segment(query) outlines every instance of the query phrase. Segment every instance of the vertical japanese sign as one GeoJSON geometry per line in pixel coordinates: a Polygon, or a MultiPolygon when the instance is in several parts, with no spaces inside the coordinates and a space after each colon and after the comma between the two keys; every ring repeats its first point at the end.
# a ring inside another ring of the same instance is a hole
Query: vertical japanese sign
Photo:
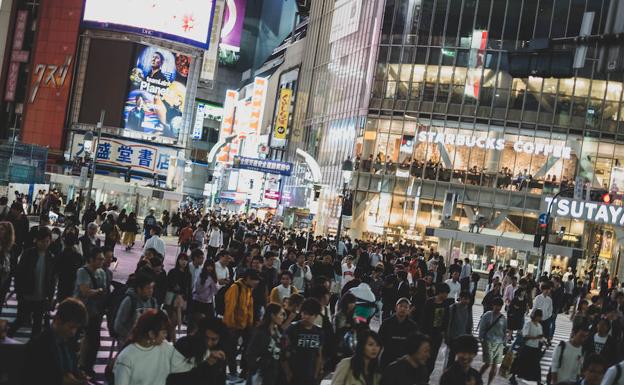
{"type": "Polygon", "coordinates": [[[256,77],[254,81],[253,93],[249,113],[249,135],[259,135],[260,133],[266,98],[268,82],[266,78],[256,77]]]}
{"type": "MultiPolygon", "coordinates": [[[[234,122],[239,93],[234,90],[227,90],[223,110],[223,118],[221,123],[220,138],[219,136],[220,141],[233,134],[234,130],[234,122]]],[[[230,162],[230,154],[231,146],[228,144],[223,147],[217,158],[217,161],[222,162],[230,162]]]]}
{"type": "Polygon", "coordinates": [[[24,63],[28,61],[28,52],[22,51],[28,16],[28,12],[24,10],[19,10],[17,14],[12,45],[12,50],[11,59],[8,72],[4,98],[5,101],[14,101],[16,92],[20,66],[20,63],[24,63]]]}
{"type": "Polygon", "coordinates": [[[182,130],[187,81],[191,63],[191,57],[175,53],[159,47],[138,45],[137,54],[135,58],[135,65],[130,72],[129,81],[129,92],[124,111],[124,129],[136,131],[158,136],[173,138],[178,138],[182,130]]]}
{"type": "MultiPolygon", "coordinates": [[[[292,96],[293,91],[289,88],[282,88],[280,93],[277,110],[277,114],[274,133],[273,134],[273,139],[278,141],[282,141],[286,140],[289,119],[292,96]]],[[[275,144],[279,144],[279,142],[275,144]]]]}

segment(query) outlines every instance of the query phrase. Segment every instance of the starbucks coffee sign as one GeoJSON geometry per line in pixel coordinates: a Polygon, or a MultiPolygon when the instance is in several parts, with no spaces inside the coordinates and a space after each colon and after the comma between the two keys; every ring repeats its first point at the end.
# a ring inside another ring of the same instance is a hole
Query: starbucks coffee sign
{"type": "Polygon", "coordinates": [[[608,205],[596,202],[581,201],[568,198],[559,197],[553,201],[553,197],[545,197],[544,200],[546,211],[552,202],[551,216],[565,217],[594,222],[608,224],[615,226],[624,226],[624,207],[620,206],[608,205]]]}

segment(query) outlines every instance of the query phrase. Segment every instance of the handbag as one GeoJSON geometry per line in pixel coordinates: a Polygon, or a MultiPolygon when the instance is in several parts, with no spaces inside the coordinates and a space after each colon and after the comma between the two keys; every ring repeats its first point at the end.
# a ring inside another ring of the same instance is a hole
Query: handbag
{"type": "Polygon", "coordinates": [[[515,359],[515,354],[513,350],[509,349],[504,356],[499,370],[499,375],[503,377],[508,377],[510,371],[512,367],[513,363],[515,359]]]}

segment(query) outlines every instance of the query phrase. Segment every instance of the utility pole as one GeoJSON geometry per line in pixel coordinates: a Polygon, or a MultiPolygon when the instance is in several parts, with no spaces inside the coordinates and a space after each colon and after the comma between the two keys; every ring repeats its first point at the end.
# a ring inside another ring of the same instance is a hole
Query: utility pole
{"type": "Polygon", "coordinates": [[[104,121],[105,115],[105,110],[101,110],[100,119],[97,125],[97,141],[93,147],[92,166],[91,178],[90,176],[87,197],[85,204],[85,210],[90,206],[92,198],[92,191],[95,174],[96,173],[97,153],[101,137],[101,133],[104,121]]]}

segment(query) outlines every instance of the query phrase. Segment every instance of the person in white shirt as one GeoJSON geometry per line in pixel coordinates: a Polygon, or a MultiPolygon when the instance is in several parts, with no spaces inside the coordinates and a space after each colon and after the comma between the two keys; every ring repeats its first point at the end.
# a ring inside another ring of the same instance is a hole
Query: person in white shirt
{"type": "Polygon", "coordinates": [[[285,298],[288,298],[292,295],[298,293],[297,288],[292,285],[292,275],[289,271],[285,271],[280,274],[280,284],[272,289],[270,293],[270,301],[275,303],[282,304],[285,298]]]}
{"type": "Polygon", "coordinates": [[[305,293],[307,282],[311,281],[313,277],[310,267],[307,264],[305,260],[305,255],[299,253],[296,258],[296,263],[290,266],[289,270],[293,276],[293,285],[297,288],[300,293],[305,293]]]}
{"type": "Polygon", "coordinates": [[[160,226],[156,225],[151,228],[150,231],[151,237],[145,242],[144,249],[144,253],[147,249],[151,248],[155,249],[162,257],[164,259],[166,255],[166,248],[165,243],[160,237],[161,232],[162,230],[160,226]]]}
{"type": "Polygon", "coordinates": [[[223,287],[228,285],[231,281],[230,271],[228,267],[229,263],[230,263],[231,257],[227,252],[223,251],[217,254],[218,261],[215,264],[215,271],[217,279],[217,291],[223,287]]]}
{"type": "Polygon", "coordinates": [[[461,291],[461,285],[459,281],[459,276],[460,276],[459,272],[455,271],[453,273],[451,278],[446,280],[445,283],[449,286],[450,290],[449,295],[448,293],[448,298],[452,298],[455,302],[459,296],[459,294],[461,291]]]}
{"type": "Polygon", "coordinates": [[[353,257],[351,256],[347,256],[344,263],[343,263],[341,267],[342,271],[342,278],[341,282],[343,287],[350,281],[354,279],[354,275],[356,267],[353,263],[353,257]]]}
{"type": "Polygon", "coordinates": [[[191,283],[191,287],[195,287],[195,283],[199,276],[201,272],[204,261],[205,260],[203,251],[198,248],[193,250],[192,250],[190,255],[191,263],[188,265],[192,280],[191,283]]]}
{"type": "Polygon", "coordinates": [[[542,325],[545,335],[548,335],[548,331],[550,330],[551,319],[553,314],[553,306],[552,299],[550,295],[552,287],[549,282],[544,282],[541,286],[542,293],[535,297],[532,312],[536,309],[542,310],[543,317],[542,318],[542,325]]]}
{"type": "Polygon", "coordinates": [[[522,335],[524,339],[524,345],[520,349],[517,357],[514,362],[510,371],[512,375],[510,379],[510,384],[517,385],[516,376],[529,381],[534,381],[541,382],[542,377],[540,364],[541,355],[540,342],[544,337],[541,323],[542,317],[542,312],[539,308],[531,312],[531,321],[524,324],[522,331],[522,335]]]}
{"type": "MultiPolygon", "coordinates": [[[[180,353],[174,347],[170,342],[166,341],[168,330],[168,316],[161,310],[151,309],[143,313],[135,325],[130,343],[118,354],[113,367],[113,371],[116,385],[165,385],[169,374],[189,371],[195,367],[194,359],[188,360],[180,353]]],[[[204,359],[210,358],[210,351],[207,351],[204,359]]]]}
{"type": "Polygon", "coordinates": [[[581,369],[583,365],[583,352],[582,347],[589,334],[588,325],[582,324],[576,326],[573,330],[571,339],[567,342],[561,341],[554,350],[550,369],[551,375],[551,383],[556,384],[562,382],[576,382],[581,374],[581,369]]]}
{"type": "Polygon", "coordinates": [[[219,249],[223,247],[223,234],[221,230],[216,223],[213,222],[207,235],[208,242],[207,245],[207,256],[210,260],[214,260],[215,257],[219,249]]]}
{"type": "Polygon", "coordinates": [[[503,266],[499,266],[498,270],[493,274],[493,279],[496,278],[497,278],[501,281],[503,280],[505,273],[504,275],[504,270],[503,266]]]}

